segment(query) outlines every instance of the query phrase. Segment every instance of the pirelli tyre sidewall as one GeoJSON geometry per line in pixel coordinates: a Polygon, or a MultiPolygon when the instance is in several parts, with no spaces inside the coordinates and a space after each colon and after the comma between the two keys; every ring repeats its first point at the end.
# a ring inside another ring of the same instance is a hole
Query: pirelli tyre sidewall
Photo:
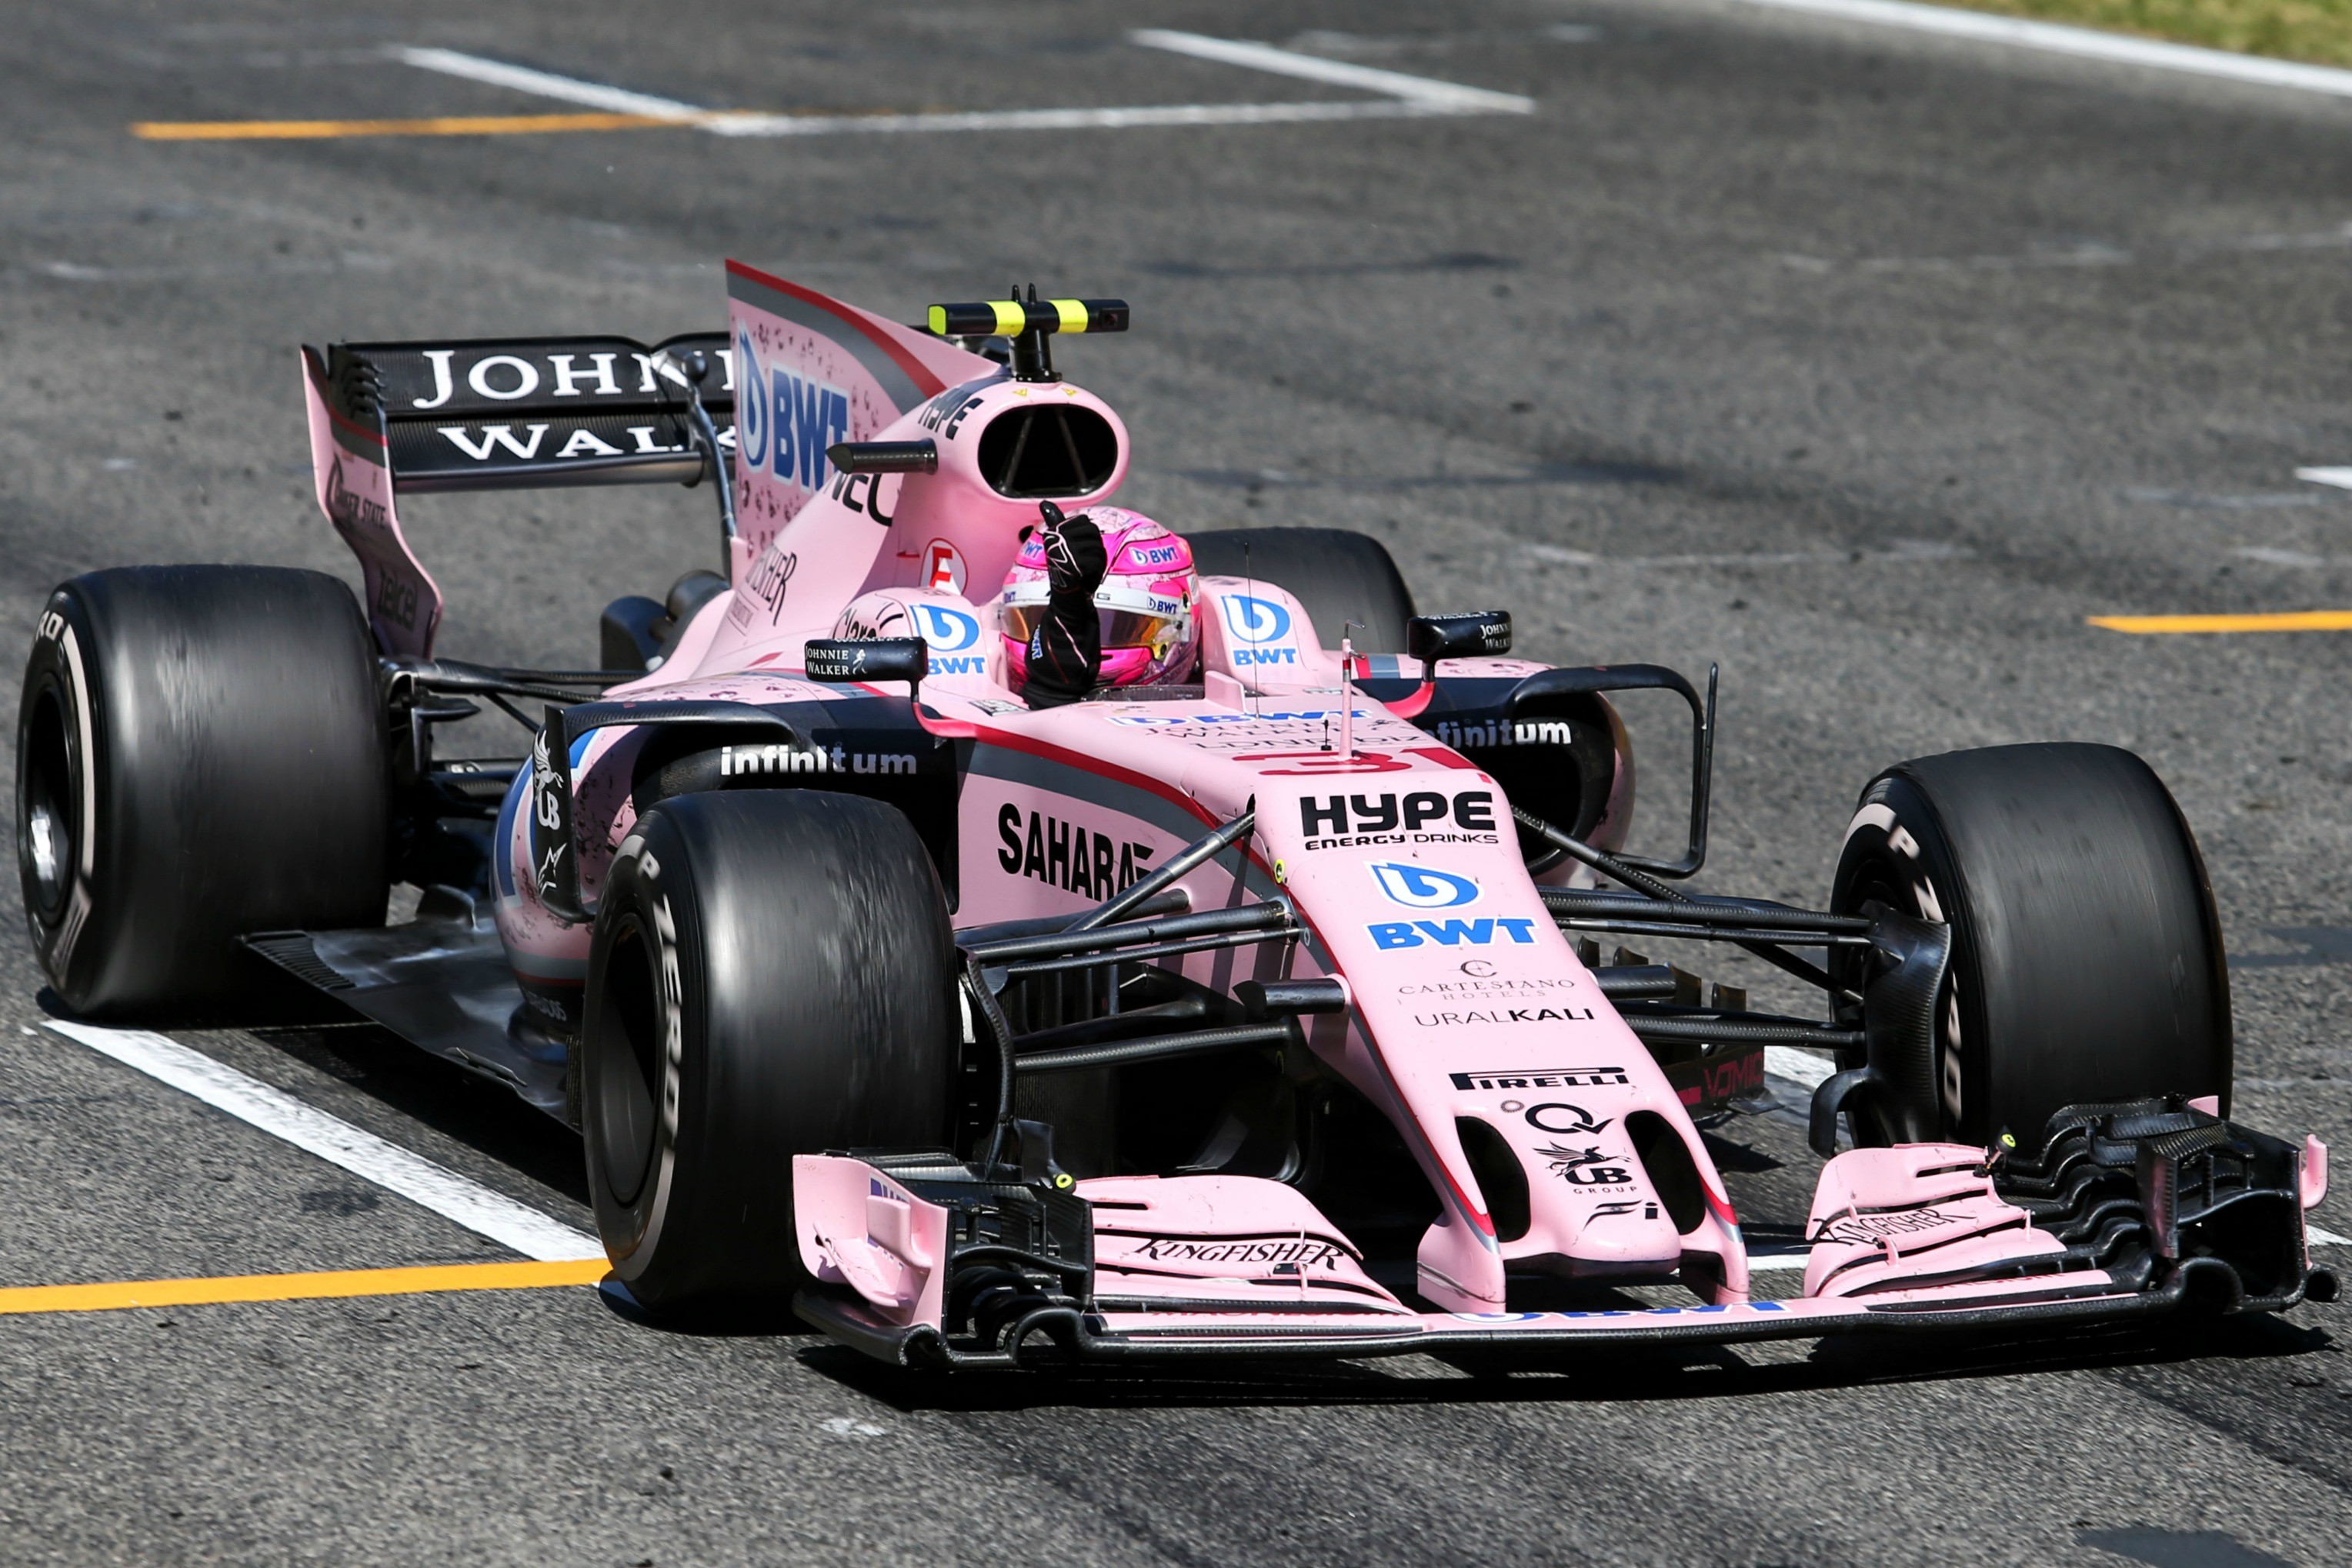
{"type": "MultiPolygon", "coordinates": [[[[1987,1145],[2006,1128],[2028,1152],[2038,1149],[2049,1114],[2065,1105],[2167,1093],[2220,1096],[2227,1110],[2232,1066],[2231,1010],[2220,924],[2200,853],[2168,790],[2140,757],[2111,746],[2053,743],[1981,749],[1916,760],[1887,769],[1865,789],[1845,835],[1830,907],[1855,914],[1873,900],[1952,927],[1952,961],[1934,1009],[1935,1094],[1944,1136],[1987,1145]]],[[[1849,949],[1834,956],[1842,980],[1859,984],[1864,959],[1849,949]]]]}
{"type": "Polygon", "coordinates": [[[587,1172],[599,1228],[618,1275],[643,1307],[656,1312],[735,1307],[774,1310],[803,1282],[791,1213],[792,1156],[848,1147],[940,1147],[946,1138],[961,1036],[954,949],[943,895],[931,862],[904,815],[884,803],[821,790],[698,793],[667,799],[640,818],[617,852],[595,920],[579,1062],[587,1172]]]}
{"type": "Polygon", "coordinates": [[[324,574],[264,567],[188,566],[114,569],[68,580],[44,605],[27,663],[17,723],[17,849],[24,906],[34,947],[58,997],[80,1013],[120,1016],[220,1001],[246,984],[235,941],[247,931],[379,925],[384,916],[390,782],[373,647],[348,588],[324,574]]]}

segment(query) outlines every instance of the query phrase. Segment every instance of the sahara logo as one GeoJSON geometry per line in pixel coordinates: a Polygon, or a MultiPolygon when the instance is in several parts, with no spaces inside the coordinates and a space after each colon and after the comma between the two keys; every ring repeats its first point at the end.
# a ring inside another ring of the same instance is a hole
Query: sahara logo
{"type": "Polygon", "coordinates": [[[1367,867],[1383,894],[1392,902],[1410,908],[1428,910],[1459,907],[1475,901],[1480,894],[1479,885],[1469,878],[1424,867],[1395,862],[1372,862],[1367,867]]]}
{"type": "Polygon", "coordinates": [[[985,655],[972,651],[980,640],[980,626],[976,617],[966,612],[919,600],[909,605],[919,629],[929,650],[929,672],[936,674],[978,674],[985,670],[985,655]]]}
{"type": "Polygon", "coordinates": [[[1289,633],[1292,616],[1286,608],[1276,603],[1241,595],[1227,595],[1220,597],[1226,621],[1234,637],[1244,643],[1260,644],[1282,638],[1289,633]]]}
{"type": "Polygon", "coordinates": [[[748,333],[738,333],[737,351],[744,371],[736,417],[739,456],[743,463],[810,493],[823,489],[830,474],[825,448],[849,437],[849,416],[845,392],[778,368],[767,372],[761,364],[748,333]]]}

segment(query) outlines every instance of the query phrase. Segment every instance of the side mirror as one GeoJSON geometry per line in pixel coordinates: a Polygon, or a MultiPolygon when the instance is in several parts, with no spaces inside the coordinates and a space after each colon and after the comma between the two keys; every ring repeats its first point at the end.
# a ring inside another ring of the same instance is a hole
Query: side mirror
{"type": "Polygon", "coordinates": [[[1507,654],[1512,646],[1512,621],[1507,611],[1491,611],[1412,617],[1408,623],[1406,652],[1424,664],[1424,679],[1433,679],[1435,662],[1445,658],[1507,654]]]}
{"type": "Polygon", "coordinates": [[[865,640],[812,639],[805,646],[804,661],[807,679],[823,683],[856,683],[879,680],[905,680],[914,687],[928,674],[928,646],[920,637],[865,640]]]}

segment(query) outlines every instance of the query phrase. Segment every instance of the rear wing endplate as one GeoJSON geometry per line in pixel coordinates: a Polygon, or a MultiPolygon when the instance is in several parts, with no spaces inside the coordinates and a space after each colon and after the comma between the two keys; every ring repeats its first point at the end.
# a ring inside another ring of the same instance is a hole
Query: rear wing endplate
{"type": "Polygon", "coordinates": [[[700,399],[732,464],[734,361],[725,331],[678,336],[650,347],[619,337],[342,344],[301,350],[317,500],[361,562],[370,629],[383,654],[429,657],[444,598],[404,537],[395,494],[700,480],[709,464],[688,433],[686,359],[698,351],[708,358],[700,399]]]}

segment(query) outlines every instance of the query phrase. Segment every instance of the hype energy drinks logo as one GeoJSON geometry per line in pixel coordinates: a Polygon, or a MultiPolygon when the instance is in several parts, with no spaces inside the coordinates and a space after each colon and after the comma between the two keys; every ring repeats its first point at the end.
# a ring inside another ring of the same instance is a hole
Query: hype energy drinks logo
{"type": "Polygon", "coordinates": [[[977,617],[965,611],[919,600],[909,606],[914,623],[928,647],[929,672],[936,674],[980,674],[985,671],[985,652],[980,648],[981,630],[977,617]]]}
{"type": "Polygon", "coordinates": [[[747,332],[739,331],[737,342],[738,383],[736,428],[739,464],[810,493],[820,491],[829,481],[830,467],[824,452],[830,446],[849,437],[849,416],[846,392],[781,368],[763,367],[747,332]]]}

